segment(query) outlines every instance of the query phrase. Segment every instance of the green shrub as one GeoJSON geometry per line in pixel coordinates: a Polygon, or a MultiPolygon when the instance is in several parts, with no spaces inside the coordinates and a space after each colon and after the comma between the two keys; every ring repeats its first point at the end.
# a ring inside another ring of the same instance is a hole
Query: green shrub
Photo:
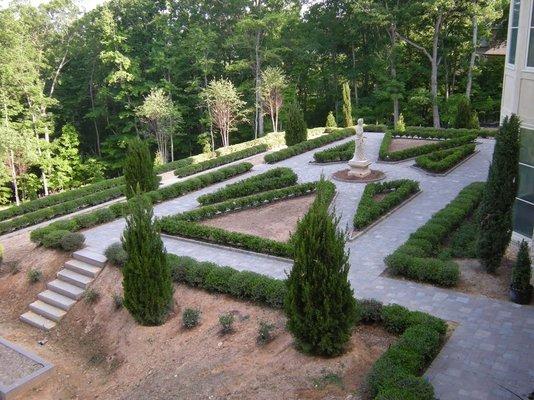
{"type": "Polygon", "coordinates": [[[335,141],[347,138],[355,134],[354,128],[347,128],[345,129],[335,129],[332,133],[308,140],[281,150],[267,154],[264,159],[267,163],[272,164],[289,158],[328,144],[335,141]]]}
{"type": "Polygon", "coordinates": [[[130,214],[126,219],[126,227],[123,233],[122,243],[125,251],[128,255],[127,260],[122,269],[123,277],[124,304],[135,320],[144,325],[159,325],[163,323],[171,305],[173,290],[170,268],[168,264],[163,243],[154,222],[152,206],[147,198],[137,194],[129,203],[130,214]]]}
{"type": "Polygon", "coordinates": [[[182,326],[186,329],[191,329],[195,327],[199,324],[200,320],[201,313],[200,309],[187,308],[183,311],[182,318],[182,326]]]}
{"type": "Polygon", "coordinates": [[[363,299],[365,300],[358,301],[357,304],[359,312],[360,321],[367,324],[372,323],[378,323],[382,321],[382,304],[378,301],[371,299],[363,299]]]}
{"type": "Polygon", "coordinates": [[[450,149],[438,151],[423,155],[416,158],[416,165],[430,172],[441,173],[447,171],[470,155],[474,153],[476,147],[474,143],[465,145],[450,149]]]}
{"type": "Polygon", "coordinates": [[[71,232],[67,230],[52,230],[43,236],[41,240],[41,244],[45,247],[50,248],[61,248],[61,244],[64,237],[70,234],[71,232]]]}
{"type": "Polygon", "coordinates": [[[402,112],[399,116],[396,126],[394,127],[397,132],[405,132],[406,130],[406,124],[405,124],[403,115],[402,112]]]}
{"type": "Polygon", "coordinates": [[[149,192],[157,189],[158,183],[154,169],[154,162],[150,153],[148,142],[135,138],[129,142],[124,165],[125,191],[126,198],[131,198],[139,191],[142,193],[149,192]]]}
{"type": "Polygon", "coordinates": [[[327,117],[325,125],[327,133],[331,131],[331,128],[337,128],[337,123],[334,115],[332,111],[330,111],[327,117]]]}
{"type": "Polygon", "coordinates": [[[263,345],[273,340],[273,333],[275,329],[275,325],[268,322],[262,321],[260,321],[258,330],[257,341],[258,344],[263,345]]]}
{"type": "Polygon", "coordinates": [[[492,162],[489,171],[487,182],[478,213],[479,237],[477,248],[478,255],[483,265],[488,272],[495,272],[500,265],[502,258],[511,238],[512,232],[512,212],[518,188],[518,178],[520,120],[515,114],[505,118],[496,139],[492,162]]]}
{"type": "Polygon", "coordinates": [[[380,390],[374,400],[435,400],[435,394],[432,385],[422,377],[407,376],[405,377],[400,377],[392,383],[384,385],[380,390]]]}
{"type": "Polygon", "coordinates": [[[477,113],[473,110],[470,102],[468,98],[463,95],[458,103],[456,115],[454,123],[454,128],[479,129],[479,122],[477,113]]]}
{"type": "Polygon", "coordinates": [[[343,104],[342,109],[343,113],[344,125],[346,127],[352,127],[353,125],[352,112],[350,88],[348,82],[344,82],[342,86],[342,90],[343,104]]]}
{"type": "Polygon", "coordinates": [[[123,296],[118,293],[114,293],[112,298],[115,309],[118,310],[122,308],[124,304],[123,305],[124,301],[123,296]]]}
{"type": "Polygon", "coordinates": [[[517,257],[516,263],[514,264],[512,272],[511,285],[512,288],[517,291],[524,292],[530,290],[531,272],[531,264],[527,241],[522,240],[520,247],[517,257]]]}
{"type": "MultiPolygon", "coordinates": [[[[348,256],[345,252],[345,234],[338,229],[337,222],[328,212],[328,204],[321,200],[315,202],[307,213],[299,222],[291,241],[294,248],[294,264],[287,280],[288,289],[285,305],[285,310],[288,320],[287,326],[302,351],[331,357],[342,353],[350,336],[356,313],[356,305],[348,278],[349,265],[348,256]]],[[[319,189],[327,183],[322,178],[318,184],[319,189]]]]}
{"type": "Polygon", "coordinates": [[[127,260],[128,256],[121,242],[116,242],[107,247],[105,251],[105,255],[110,263],[115,266],[119,267],[123,267],[127,260]]]}
{"type": "Polygon", "coordinates": [[[234,330],[234,326],[233,326],[235,319],[234,315],[231,313],[226,313],[219,316],[219,323],[221,327],[221,333],[224,334],[228,334],[233,332],[234,330]]]}
{"type": "Polygon", "coordinates": [[[350,141],[321,151],[313,154],[315,162],[320,163],[324,163],[346,161],[350,160],[354,156],[355,146],[354,141],[350,141]]]}
{"type": "Polygon", "coordinates": [[[288,104],[286,113],[287,115],[287,120],[285,130],[285,141],[287,146],[293,146],[307,140],[307,129],[306,124],[303,113],[297,103],[293,102],[288,104]]]}
{"type": "Polygon", "coordinates": [[[27,273],[27,278],[30,284],[34,284],[40,281],[41,280],[43,275],[41,270],[33,268],[30,268],[27,273]]]}
{"type": "Polygon", "coordinates": [[[98,301],[100,297],[100,293],[94,289],[93,288],[89,288],[84,292],[83,297],[84,301],[89,304],[93,304],[97,302],[98,301]]]}
{"type": "Polygon", "coordinates": [[[69,252],[75,251],[81,249],[83,246],[85,241],[85,237],[82,233],[77,233],[69,232],[62,237],[60,244],[61,248],[66,251],[69,252]]]}

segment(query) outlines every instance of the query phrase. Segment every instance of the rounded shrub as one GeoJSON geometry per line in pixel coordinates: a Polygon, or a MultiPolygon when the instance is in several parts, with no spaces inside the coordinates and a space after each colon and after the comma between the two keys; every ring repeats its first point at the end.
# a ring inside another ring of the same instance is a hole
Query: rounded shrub
{"type": "Polygon", "coordinates": [[[66,235],[70,234],[71,232],[67,230],[51,230],[51,231],[45,234],[41,239],[41,243],[44,247],[51,248],[61,248],[61,244],[63,239],[66,235]]]}
{"type": "Polygon", "coordinates": [[[84,244],[85,240],[85,236],[80,233],[70,232],[62,237],[60,245],[63,250],[70,252],[78,250],[82,248],[84,244]]]}
{"type": "Polygon", "coordinates": [[[126,263],[128,256],[126,252],[123,247],[122,243],[117,242],[110,245],[105,251],[105,255],[110,263],[118,267],[122,267],[126,263]]]}
{"type": "Polygon", "coordinates": [[[186,329],[191,329],[198,325],[200,321],[200,317],[201,313],[200,309],[186,308],[183,313],[182,316],[182,326],[186,329]]]}
{"type": "Polygon", "coordinates": [[[377,323],[381,321],[382,317],[381,315],[383,306],[381,302],[371,299],[365,299],[357,302],[357,306],[359,310],[360,321],[364,323],[377,323]]]}

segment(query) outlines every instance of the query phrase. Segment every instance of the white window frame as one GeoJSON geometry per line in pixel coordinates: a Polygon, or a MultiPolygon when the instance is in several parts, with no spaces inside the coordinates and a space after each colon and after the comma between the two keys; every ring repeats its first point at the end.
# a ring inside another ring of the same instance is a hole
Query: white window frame
{"type": "Polygon", "coordinates": [[[534,72],[534,65],[529,66],[528,63],[528,58],[530,49],[531,41],[534,41],[534,36],[533,34],[531,38],[531,32],[534,28],[534,0],[530,2],[529,19],[529,24],[527,28],[527,36],[528,34],[525,59],[525,63],[524,70],[528,71],[529,72],[534,72]]]}
{"type": "Polygon", "coordinates": [[[516,68],[517,56],[517,48],[519,36],[519,31],[521,8],[521,0],[518,0],[519,6],[519,13],[517,17],[518,21],[518,24],[516,28],[517,30],[516,42],[514,58],[514,62],[513,64],[509,62],[510,58],[511,41],[512,35],[511,36],[512,31],[512,27],[514,18],[514,6],[515,0],[511,0],[510,3],[509,22],[507,40],[506,68],[513,70],[517,69],[516,68]]]}

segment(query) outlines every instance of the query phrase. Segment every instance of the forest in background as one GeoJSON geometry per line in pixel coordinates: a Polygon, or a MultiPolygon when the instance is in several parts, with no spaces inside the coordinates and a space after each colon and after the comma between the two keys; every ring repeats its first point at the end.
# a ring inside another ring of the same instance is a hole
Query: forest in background
{"type": "MultiPolygon", "coordinates": [[[[324,126],[327,115],[331,110],[340,124],[342,120],[342,83],[348,82],[351,90],[352,112],[356,118],[363,117],[367,123],[394,123],[401,113],[407,125],[451,127],[460,100],[468,97],[482,125],[498,123],[504,57],[490,58],[480,56],[481,51],[501,42],[506,36],[509,1],[504,0],[468,1],[439,0],[328,0],[317,2],[282,0],[111,0],[84,15],[72,0],[53,0],[36,8],[23,1],[16,1],[0,12],[0,151],[4,167],[0,171],[0,203],[13,202],[15,185],[23,201],[121,174],[126,145],[131,138],[141,136],[152,141],[155,154],[158,140],[150,135],[150,124],[140,114],[151,94],[160,92],[172,125],[171,159],[176,159],[209,149],[211,123],[203,93],[212,80],[224,78],[235,86],[246,106],[247,116],[230,135],[230,144],[252,139],[274,130],[260,92],[262,73],[269,67],[278,67],[285,77],[283,103],[298,102],[309,126],[324,126]]],[[[284,127],[285,115],[283,106],[279,124],[284,127]]],[[[216,146],[222,145],[220,135],[215,131],[216,146]]]]}

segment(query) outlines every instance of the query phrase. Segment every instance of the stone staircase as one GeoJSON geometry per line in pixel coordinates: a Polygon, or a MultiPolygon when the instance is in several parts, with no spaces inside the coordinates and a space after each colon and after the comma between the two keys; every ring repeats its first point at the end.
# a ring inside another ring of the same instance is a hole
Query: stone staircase
{"type": "Polygon", "coordinates": [[[63,268],[57,274],[57,279],[47,283],[47,289],[37,295],[38,299],[29,305],[30,310],[20,316],[20,320],[33,326],[41,329],[48,330],[52,329],[65,315],[70,308],[82,297],[87,288],[100,272],[104,266],[107,260],[105,256],[89,248],[85,248],[73,253],[73,258],[65,263],[63,268]]]}

